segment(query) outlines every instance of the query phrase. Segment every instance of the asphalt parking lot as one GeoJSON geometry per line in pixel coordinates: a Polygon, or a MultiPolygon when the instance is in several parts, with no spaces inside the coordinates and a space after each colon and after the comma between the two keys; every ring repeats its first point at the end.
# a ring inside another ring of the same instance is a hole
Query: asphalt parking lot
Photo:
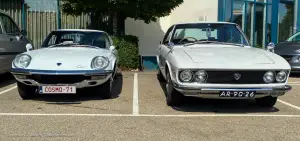
{"type": "Polygon", "coordinates": [[[14,78],[10,74],[0,76],[0,140],[7,140],[104,140],[151,140],[155,141],[160,140],[166,141],[171,140],[182,140],[186,141],[201,140],[288,140],[300,140],[300,101],[300,75],[292,75],[289,80],[289,84],[293,87],[292,91],[281,97],[274,108],[264,108],[256,106],[253,101],[237,100],[213,100],[194,98],[187,98],[187,104],[181,107],[170,107],[166,105],[163,84],[158,81],[156,77],[156,72],[123,72],[117,77],[114,87],[115,98],[107,100],[102,99],[96,95],[86,92],[82,92],[77,95],[44,95],[31,100],[22,100],[18,94],[14,78]]]}

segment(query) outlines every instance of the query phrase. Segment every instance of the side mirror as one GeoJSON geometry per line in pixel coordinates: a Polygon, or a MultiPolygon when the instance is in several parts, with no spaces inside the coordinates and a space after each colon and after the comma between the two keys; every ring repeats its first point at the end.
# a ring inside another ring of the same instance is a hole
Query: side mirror
{"type": "Polygon", "coordinates": [[[117,48],[114,46],[110,46],[109,49],[111,50],[115,50],[117,48]]]}
{"type": "Polygon", "coordinates": [[[21,30],[21,35],[26,36],[27,36],[27,31],[25,30],[21,30]]]}
{"type": "Polygon", "coordinates": [[[33,46],[29,43],[27,44],[26,45],[26,50],[29,51],[33,50],[33,46]]]}
{"type": "Polygon", "coordinates": [[[274,52],[275,44],[272,42],[271,41],[268,45],[266,50],[270,52],[274,52]]]}

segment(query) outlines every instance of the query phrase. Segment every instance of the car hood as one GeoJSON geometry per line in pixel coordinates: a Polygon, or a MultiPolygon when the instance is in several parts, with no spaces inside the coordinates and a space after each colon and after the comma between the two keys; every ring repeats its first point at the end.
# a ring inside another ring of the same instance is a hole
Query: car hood
{"type": "Polygon", "coordinates": [[[109,50],[104,49],[100,49],[85,47],[57,47],[53,48],[45,48],[32,51],[25,53],[31,56],[32,60],[30,64],[27,68],[29,69],[48,70],[90,70],[91,62],[94,57],[99,56],[108,56],[110,52],[109,50]],[[57,65],[57,63],[61,63],[61,65],[57,65]]]}
{"type": "Polygon", "coordinates": [[[182,46],[176,46],[172,52],[170,58],[172,65],[178,68],[192,68],[215,69],[290,69],[290,66],[288,62],[277,54],[261,49],[252,47],[241,47],[230,45],[225,45],[207,44],[203,45],[182,46]]]}
{"type": "Polygon", "coordinates": [[[276,45],[274,49],[274,51],[276,54],[283,55],[290,55],[299,54],[300,52],[300,42],[283,42],[276,44],[276,45]],[[299,50],[299,52],[296,51],[299,50]]]}
{"type": "Polygon", "coordinates": [[[242,47],[229,47],[219,46],[217,47],[194,47],[182,48],[183,51],[190,57],[193,62],[198,63],[210,63],[215,64],[234,63],[238,65],[239,64],[245,64],[245,63],[254,65],[255,64],[272,64],[275,62],[263,52],[259,49],[248,48],[242,47]]]}

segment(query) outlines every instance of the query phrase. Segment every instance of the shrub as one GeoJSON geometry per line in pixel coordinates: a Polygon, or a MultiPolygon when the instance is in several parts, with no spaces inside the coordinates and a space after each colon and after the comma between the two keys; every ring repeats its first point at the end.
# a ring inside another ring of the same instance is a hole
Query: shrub
{"type": "Polygon", "coordinates": [[[130,35],[126,35],[126,36],[119,37],[113,36],[115,37],[112,37],[115,46],[118,51],[118,56],[119,60],[118,67],[121,69],[137,69],[139,66],[139,57],[138,42],[138,38],[134,36],[130,35]]]}

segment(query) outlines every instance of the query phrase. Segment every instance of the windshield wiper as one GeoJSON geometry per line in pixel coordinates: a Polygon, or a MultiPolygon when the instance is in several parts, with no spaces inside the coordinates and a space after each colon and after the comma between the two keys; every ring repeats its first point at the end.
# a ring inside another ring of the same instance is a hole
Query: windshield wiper
{"type": "Polygon", "coordinates": [[[243,47],[245,46],[243,44],[231,43],[225,42],[211,41],[196,41],[192,43],[188,43],[183,46],[188,46],[196,44],[212,43],[220,44],[229,45],[233,45],[243,47]]]}
{"type": "Polygon", "coordinates": [[[213,41],[196,41],[192,43],[188,43],[183,46],[188,46],[196,44],[201,44],[208,43],[212,43],[223,44],[223,42],[213,41]]]}
{"type": "Polygon", "coordinates": [[[79,43],[58,43],[60,44],[55,44],[48,47],[49,48],[62,45],[79,45],[79,43]]]}

